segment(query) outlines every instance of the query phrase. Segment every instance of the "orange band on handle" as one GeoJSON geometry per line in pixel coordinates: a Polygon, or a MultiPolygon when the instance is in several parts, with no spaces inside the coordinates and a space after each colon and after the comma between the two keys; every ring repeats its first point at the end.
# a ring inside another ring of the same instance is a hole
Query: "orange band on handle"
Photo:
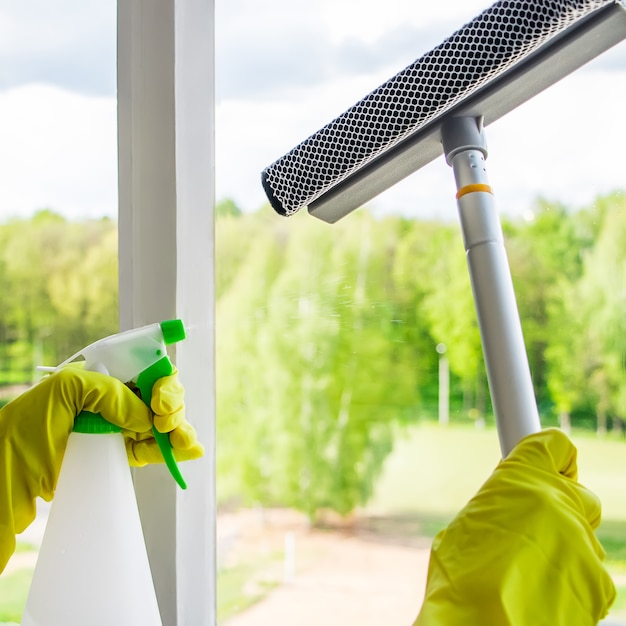
{"type": "Polygon", "coordinates": [[[493,194],[493,190],[489,185],[485,184],[480,184],[470,184],[463,187],[457,191],[456,198],[458,200],[463,196],[475,192],[484,192],[493,194]]]}

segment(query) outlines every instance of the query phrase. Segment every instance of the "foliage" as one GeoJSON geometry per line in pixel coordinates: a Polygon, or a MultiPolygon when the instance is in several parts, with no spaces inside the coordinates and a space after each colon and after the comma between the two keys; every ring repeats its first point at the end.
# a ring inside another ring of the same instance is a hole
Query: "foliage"
{"type": "Polygon", "coordinates": [[[393,416],[414,410],[417,387],[416,376],[404,354],[414,349],[403,341],[389,341],[397,334],[391,281],[384,280],[386,266],[391,267],[396,234],[389,222],[385,230],[389,246],[373,247],[375,223],[365,214],[349,225],[339,226],[330,237],[326,226],[293,218],[287,231],[283,225],[275,235],[281,241],[271,257],[260,255],[258,250],[273,240],[259,228],[242,276],[246,286],[235,285],[218,305],[218,438],[229,440],[229,433],[240,453],[218,448],[218,466],[226,475],[240,472],[243,491],[251,500],[290,505],[312,516],[325,507],[345,514],[368,499],[384,458],[391,448],[393,416]],[[393,393],[389,394],[388,377],[394,380],[393,393]],[[272,270],[258,262],[265,258],[272,270]]]}
{"type": "MultiPolygon", "coordinates": [[[[302,215],[286,220],[257,215],[217,220],[218,242],[226,232],[229,242],[253,232],[248,250],[223,243],[233,264],[217,270],[232,273],[222,284],[218,306],[218,471],[225,481],[221,499],[235,492],[250,501],[294,506],[313,517],[326,507],[344,513],[367,501],[384,462],[393,447],[395,424],[412,422],[433,413],[437,386],[435,345],[445,343],[453,375],[452,398],[456,420],[487,411],[485,374],[470,285],[457,226],[393,218],[376,220],[364,212],[331,227],[302,215]]],[[[506,240],[536,391],[546,422],[553,423],[559,413],[577,418],[589,410],[615,418],[621,409],[621,360],[625,350],[619,332],[619,275],[605,270],[621,264],[620,223],[626,228],[622,193],[597,199],[597,207],[571,214],[561,205],[538,199],[532,220],[505,223],[506,240]],[[605,245],[598,261],[597,246],[609,233],[616,239],[615,245],[605,245]],[[604,280],[585,278],[595,272],[604,272],[604,280]],[[601,333],[596,341],[588,334],[601,333]],[[608,308],[598,315],[604,301],[608,308]]]]}
{"type": "MultiPolygon", "coordinates": [[[[396,217],[376,219],[363,210],[332,226],[303,215],[280,219],[267,207],[255,213],[244,213],[229,199],[218,204],[216,224],[218,495],[221,503],[235,496],[249,502],[293,506],[313,518],[327,507],[343,514],[368,501],[400,428],[437,415],[437,344],[445,344],[450,365],[452,421],[469,423],[471,416],[489,415],[487,386],[475,313],[458,225],[396,217]]],[[[542,198],[535,203],[533,220],[506,220],[503,227],[536,392],[544,422],[553,424],[557,418],[602,429],[621,423],[626,414],[624,306],[626,289],[626,198],[619,191],[597,199],[593,206],[575,212],[542,198]]],[[[0,226],[0,287],[4,296],[0,324],[0,385],[29,382],[34,362],[58,363],[80,347],[117,329],[116,224],[110,220],[68,221],[48,210],[28,220],[13,220],[0,226]]]]}
{"type": "Polygon", "coordinates": [[[117,331],[117,225],[109,219],[70,222],[50,211],[41,211],[31,219],[15,219],[0,227],[0,289],[2,293],[2,314],[0,318],[0,383],[31,382],[35,364],[55,365],[83,346],[100,337],[117,331]]]}
{"type": "Polygon", "coordinates": [[[561,315],[550,317],[550,312],[556,313],[556,306],[563,302],[567,286],[580,276],[583,244],[576,235],[573,222],[569,217],[565,207],[540,199],[536,203],[533,219],[529,223],[512,226],[506,241],[523,328],[536,396],[540,402],[546,398],[546,367],[545,352],[553,334],[563,328],[561,315]],[[550,322],[557,321],[556,325],[550,322]]]}

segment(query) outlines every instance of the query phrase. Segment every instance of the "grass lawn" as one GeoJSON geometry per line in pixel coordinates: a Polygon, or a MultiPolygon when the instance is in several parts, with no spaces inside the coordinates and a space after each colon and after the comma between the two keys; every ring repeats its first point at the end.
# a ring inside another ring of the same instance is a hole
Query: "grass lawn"
{"type": "MultiPolygon", "coordinates": [[[[375,493],[367,510],[378,517],[381,534],[398,532],[434,536],[475,493],[497,464],[500,454],[496,431],[492,428],[478,430],[470,426],[451,426],[443,428],[430,424],[413,428],[398,438],[394,451],[388,459],[375,493]]],[[[603,521],[597,533],[607,553],[607,565],[617,584],[618,596],[612,615],[626,618],[626,440],[600,439],[590,433],[574,433],[572,438],[579,451],[579,477],[581,482],[599,496],[603,505],[603,521]]],[[[263,572],[280,560],[278,555],[272,555],[266,562],[245,563],[220,571],[218,575],[218,622],[223,623],[261,598],[278,583],[278,579],[264,576],[263,572]]],[[[0,576],[0,622],[19,622],[33,571],[25,569],[0,576]]],[[[29,550],[30,546],[20,545],[19,550],[29,550]]]]}
{"type": "MultiPolygon", "coordinates": [[[[383,473],[368,508],[385,513],[401,513],[414,512],[451,515],[457,511],[473,496],[497,465],[500,455],[497,433],[493,428],[480,430],[470,426],[450,426],[443,428],[433,424],[425,424],[407,431],[398,438],[393,452],[387,460],[383,473]]],[[[579,481],[600,497],[603,507],[603,518],[607,520],[626,520],[626,441],[609,438],[599,439],[592,433],[574,433],[571,437],[578,449],[579,481]]]]}
{"type": "Polygon", "coordinates": [[[450,516],[460,509],[474,494],[496,465],[500,455],[497,436],[494,430],[478,430],[472,427],[450,426],[442,429],[432,423],[410,429],[397,438],[394,450],[388,458],[368,509],[385,514],[417,513],[450,516]]]}
{"type": "Polygon", "coordinates": [[[12,573],[0,576],[0,623],[19,623],[24,609],[32,575],[32,569],[25,568],[16,571],[12,573]]]}
{"type": "MultiPolygon", "coordinates": [[[[274,577],[260,576],[267,567],[269,563],[256,562],[243,564],[233,567],[226,568],[218,572],[217,581],[217,623],[222,624],[231,617],[244,611],[263,597],[279,584],[278,580],[274,577]]],[[[280,554],[271,561],[281,563],[280,554]]]]}
{"type": "MultiPolygon", "coordinates": [[[[380,515],[413,515],[415,519],[438,520],[438,526],[431,524],[433,531],[439,530],[473,496],[490,474],[500,458],[498,438],[494,428],[479,430],[471,426],[450,426],[443,428],[435,424],[425,424],[408,431],[397,442],[393,453],[387,460],[384,471],[368,508],[380,515]]],[[[597,534],[607,554],[606,561],[607,567],[616,581],[618,596],[613,609],[612,615],[626,618],[626,441],[609,437],[601,438],[590,432],[573,432],[572,439],[578,449],[579,481],[600,497],[603,508],[603,520],[597,534]]]]}
{"type": "MultiPolygon", "coordinates": [[[[230,617],[243,611],[263,597],[278,584],[276,579],[266,575],[268,568],[277,563],[281,565],[281,555],[276,554],[270,556],[262,562],[247,563],[224,569],[218,572],[217,581],[217,620],[219,624],[223,623],[230,617]]],[[[33,573],[33,568],[25,568],[0,576],[0,624],[19,624],[24,608],[33,573]]],[[[32,550],[32,546],[19,542],[15,552],[24,552],[32,550]]]]}

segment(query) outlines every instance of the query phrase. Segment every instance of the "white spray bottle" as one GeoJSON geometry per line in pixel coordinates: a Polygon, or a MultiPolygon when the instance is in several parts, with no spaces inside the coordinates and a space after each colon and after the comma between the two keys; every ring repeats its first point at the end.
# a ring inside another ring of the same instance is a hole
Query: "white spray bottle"
{"type": "MultiPolygon", "coordinates": [[[[21,624],[27,626],[156,626],[162,624],[151,574],[123,438],[119,428],[93,413],[83,412],[76,418],[74,429],[69,438],[21,624]]],[[[106,337],[86,347],[51,371],[56,370],[82,357],[86,369],[103,372],[136,386],[143,401],[149,404],[153,385],[158,378],[172,373],[173,367],[167,355],[166,345],[185,339],[185,332],[182,320],[170,320],[106,337]]],[[[186,487],[173,455],[168,436],[152,429],[169,470],[182,488],[186,487]]]]}

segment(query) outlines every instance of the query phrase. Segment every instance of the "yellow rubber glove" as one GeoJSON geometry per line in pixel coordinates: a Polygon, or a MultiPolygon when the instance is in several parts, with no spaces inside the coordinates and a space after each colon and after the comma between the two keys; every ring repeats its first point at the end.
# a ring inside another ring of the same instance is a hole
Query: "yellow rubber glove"
{"type": "MultiPolygon", "coordinates": [[[[158,379],[153,386],[151,406],[155,426],[159,432],[167,432],[177,461],[193,460],[200,457],[204,452],[204,448],[197,440],[195,429],[185,418],[184,391],[176,373],[158,379]]],[[[130,466],[144,466],[148,464],[160,463],[164,462],[163,457],[151,431],[143,432],[122,427],[130,466]]]]}
{"type": "Polygon", "coordinates": [[[525,438],[497,467],[478,493],[434,541],[431,552],[424,604],[414,626],[480,625],[485,626],[595,626],[607,613],[615,598],[615,587],[602,562],[605,554],[593,531],[600,524],[601,510],[599,499],[577,482],[576,448],[562,431],[549,429],[525,438]]]}
{"type": "MultiPolygon", "coordinates": [[[[101,414],[107,420],[120,426],[125,434],[130,464],[138,465],[162,461],[155,451],[159,448],[151,434],[153,414],[143,402],[125,385],[113,377],[69,366],[51,375],[0,409],[0,573],[15,549],[15,534],[23,532],[35,517],[37,496],[49,501],[53,496],[68,438],[73,428],[74,418],[83,410],[101,414]],[[142,438],[141,445],[137,448],[136,438],[142,438]]],[[[197,458],[203,454],[203,447],[197,440],[193,428],[184,418],[183,389],[175,373],[158,381],[153,388],[152,403],[155,426],[162,432],[169,432],[175,456],[179,461],[197,458]]]]}

